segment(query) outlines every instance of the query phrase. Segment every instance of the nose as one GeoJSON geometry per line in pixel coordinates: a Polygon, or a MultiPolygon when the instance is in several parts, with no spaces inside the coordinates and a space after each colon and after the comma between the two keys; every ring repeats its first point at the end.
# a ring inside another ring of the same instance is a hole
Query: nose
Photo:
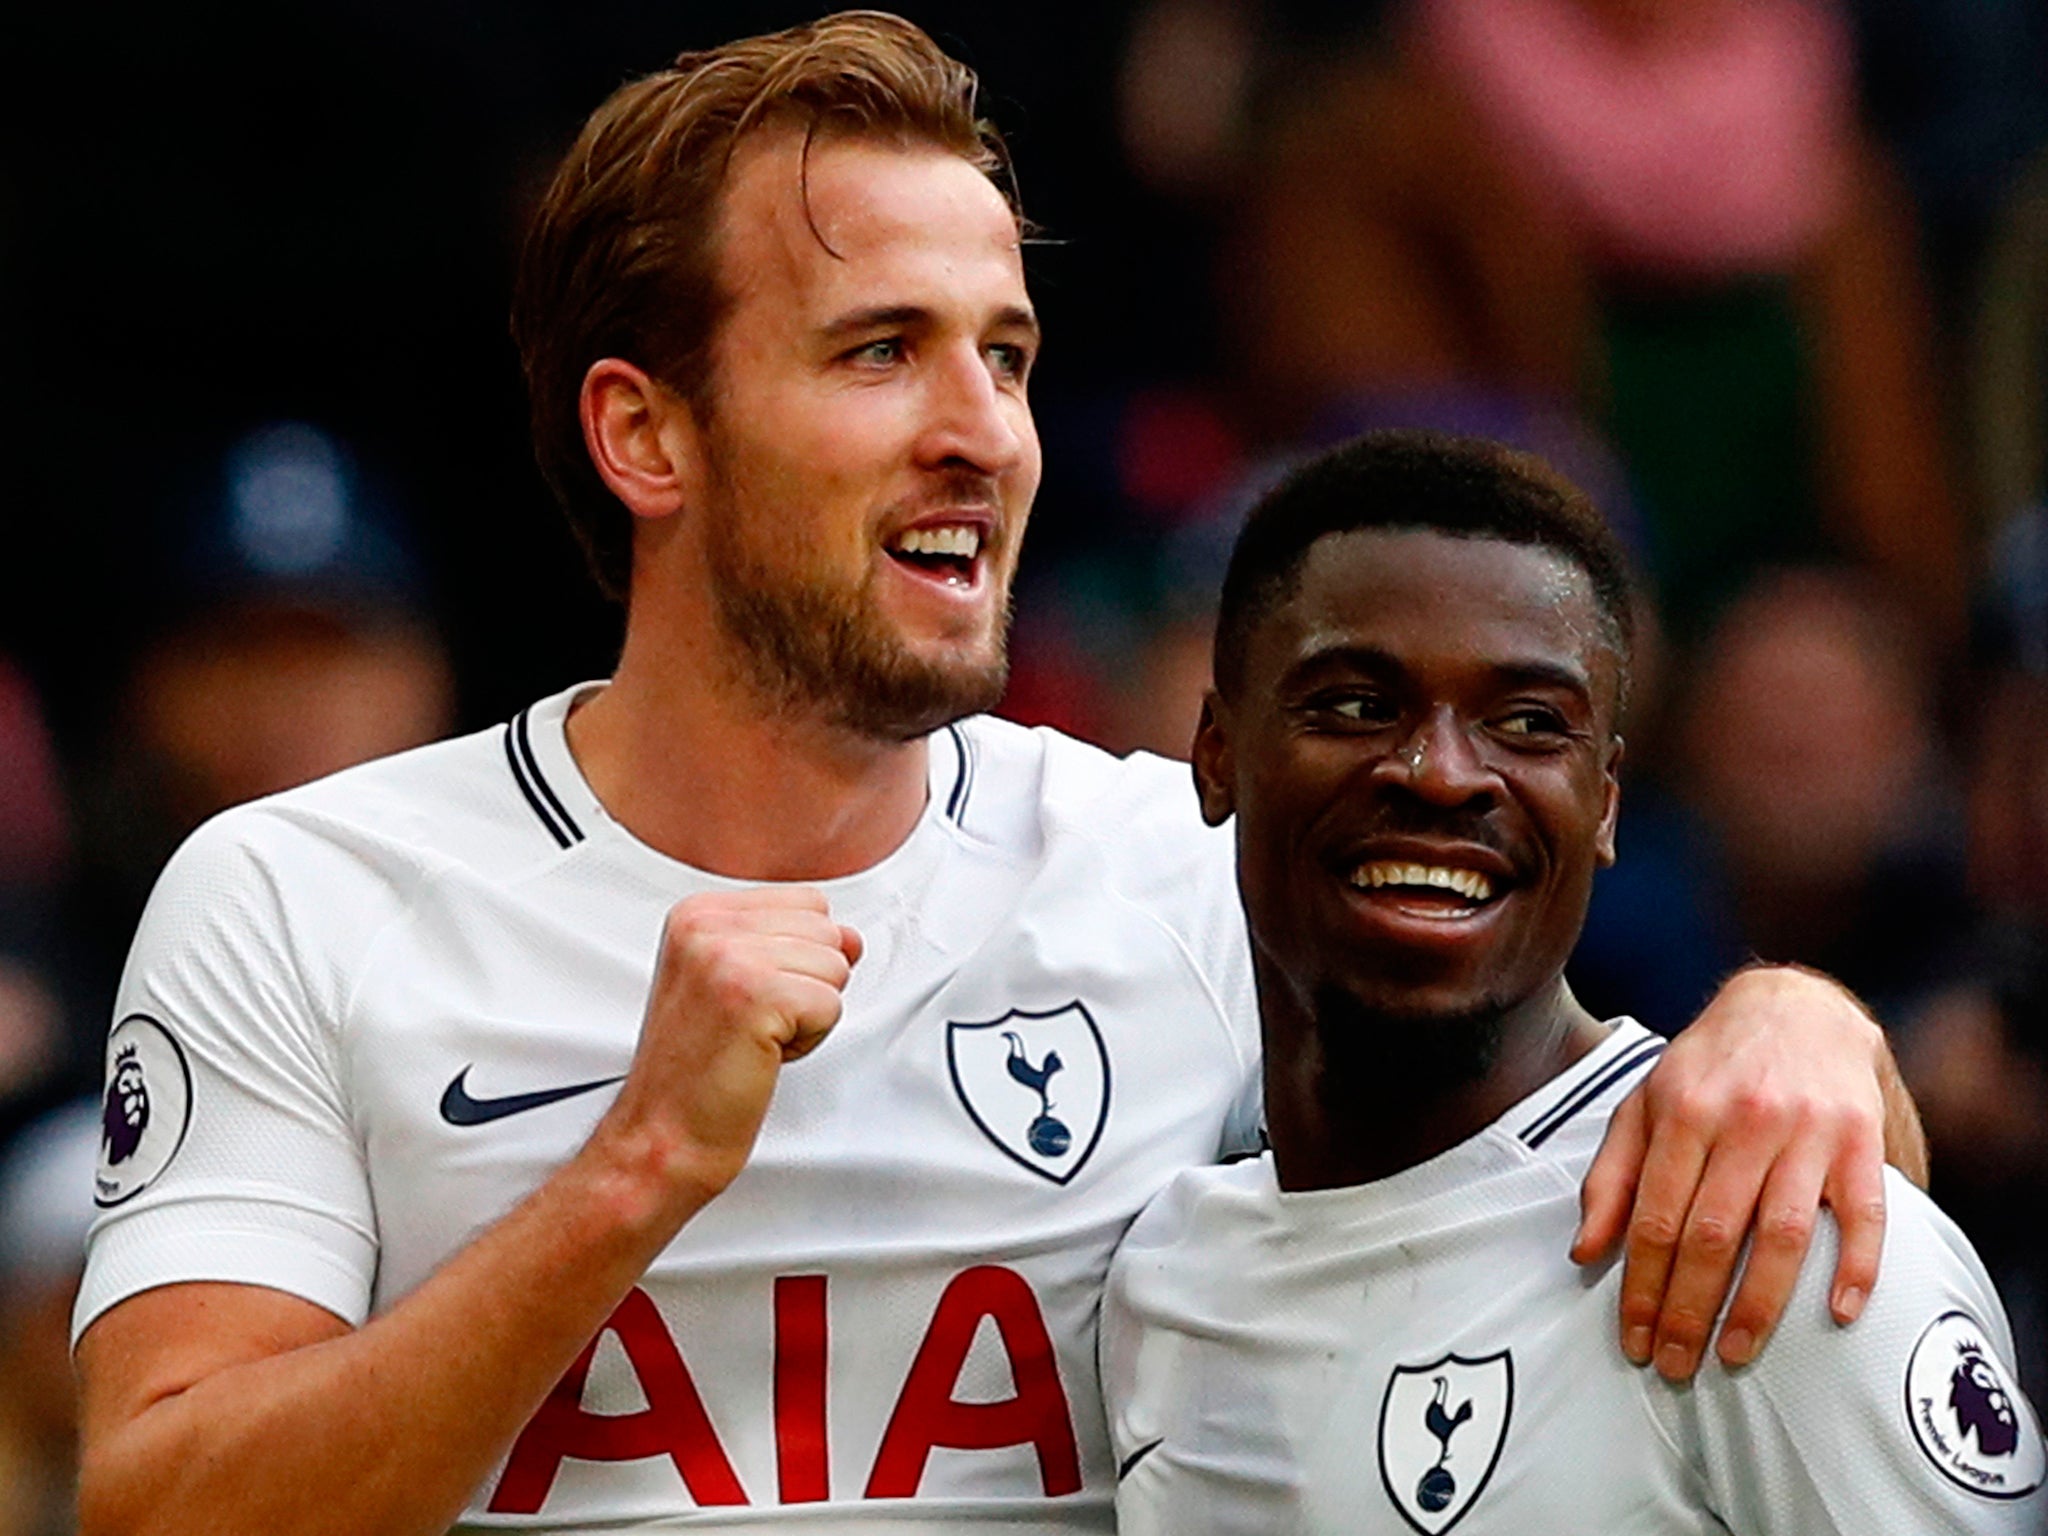
{"type": "Polygon", "coordinates": [[[1434,805],[1455,806],[1494,794],[1497,780],[1465,725],[1447,705],[1430,711],[1373,767],[1373,782],[1395,785],[1434,805]]]}
{"type": "Polygon", "coordinates": [[[1036,453],[1035,428],[1023,395],[1001,384],[979,342],[963,342],[947,349],[941,364],[931,375],[927,401],[928,423],[924,438],[924,454],[934,466],[961,465],[991,476],[1007,474],[1027,463],[1036,453]]]}

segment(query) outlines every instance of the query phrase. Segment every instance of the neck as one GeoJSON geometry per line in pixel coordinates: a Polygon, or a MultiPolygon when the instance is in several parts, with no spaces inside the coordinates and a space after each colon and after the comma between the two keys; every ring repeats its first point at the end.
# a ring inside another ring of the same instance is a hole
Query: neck
{"type": "Polygon", "coordinates": [[[1278,1182],[1287,1191],[1348,1187],[1391,1176],[1426,1161],[1468,1139],[1591,1050],[1607,1031],[1573,999],[1562,977],[1509,1008],[1445,1021],[1409,1019],[1303,997],[1259,958],[1258,985],[1265,1043],[1265,1096],[1278,1182]]]}
{"type": "Polygon", "coordinates": [[[769,881],[822,880],[859,872],[893,852],[912,832],[927,800],[927,742],[876,742],[801,714],[769,710],[742,685],[708,625],[660,626],[629,623],[620,663],[611,684],[570,716],[567,738],[583,774],[609,814],[640,840],[672,858],[730,878],[769,881]]]}

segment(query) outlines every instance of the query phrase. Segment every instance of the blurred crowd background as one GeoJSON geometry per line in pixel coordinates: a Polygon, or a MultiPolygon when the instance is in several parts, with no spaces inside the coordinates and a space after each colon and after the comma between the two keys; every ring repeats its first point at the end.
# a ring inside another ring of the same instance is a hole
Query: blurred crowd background
{"type": "MultiPolygon", "coordinates": [[[[2048,52],[2040,0],[958,0],[902,7],[981,71],[1039,233],[1028,264],[1050,341],[1033,389],[1049,465],[1022,577],[1009,714],[1126,748],[1182,753],[1206,676],[1209,609],[1238,515],[1294,455],[1373,425],[1430,425],[1500,437],[1544,454],[1593,491],[1634,549],[1654,627],[1630,723],[1621,864],[1604,878],[1573,979],[1590,1005],[1673,1030],[1747,956],[1819,965],[1854,985],[1887,1023],[1934,1140],[1936,1191],[2000,1280],[2037,1403],[2048,1381],[2048,52]]],[[[0,25],[0,465],[0,1536],[68,1530],[70,1406],[63,1323],[82,1248],[104,1029],[128,933],[168,850],[213,811],[379,753],[499,720],[538,694],[607,671],[617,634],[532,466],[505,310],[517,234],[555,156],[610,87],[689,48],[813,15],[791,4],[389,0],[142,7],[16,7],[0,25]]]]}

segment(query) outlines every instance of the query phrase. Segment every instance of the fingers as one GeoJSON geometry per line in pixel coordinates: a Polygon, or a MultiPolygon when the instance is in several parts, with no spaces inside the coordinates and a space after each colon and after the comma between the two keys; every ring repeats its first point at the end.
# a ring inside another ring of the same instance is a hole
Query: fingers
{"type": "Polygon", "coordinates": [[[743,958],[748,965],[766,967],[774,971],[813,978],[837,989],[843,988],[851,977],[852,965],[838,939],[836,925],[824,931],[831,936],[829,942],[821,942],[821,934],[759,934],[745,946],[743,958]]]}
{"type": "Polygon", "coordinates": [[[1674,1382],[1689,1378],[1698,1365],[1722,1303],[1729,1290],[1745,1235],[1770,1166],[1770,1157],[1736,1148],[1711,1154],[1688,1212],[1671,1263],[1655,1330],[1654,1364],[1659,1373],[1674,1382]]]}
{"type": "Polygon", "coordinates": [[[1795,1143],[1771,1169],[1756,1207],[1755,1225],[1739,1288],[1724,1318],[1717,1342],[1717,1355],[1725,1365],[1738,1366],[1752,1361],[1774,1329],[1792,1294],[1813,1235],[1826,1172],[1826,1151],[1810,1143],[1795,1143]]]}
{"type": "MultiPolygon", "coordinates": [[[[761,1005],[776,1024],[765,1037],[784,1063],[801,1059],[823,1042],[837,1024],[843,1011],[842,980],[837,982],[791,970],[785,970],[762,991],[761,1005]]],[[[827,953],[844,968],[844,960],[836,950],[827,953]]]]}
{"type": "Polygon", "coordinates": [[[1647,1142],[1647,1115],[1641,1091],[1627,1097],[1611,1118],[1602,1145],[1581,1187],[1581,1220],[1571,1252],[1572,1259],[1579,1264],[1592,1263],[1608,1254],[1623,1237],[1633,1205],[1647,1142]]]}
{"type": "Polygon", "coordinates": [[[1837,1158],[1827,1181],[1826,1195],[1840,1228],[1840,1252],[1830,1291],[1830,1309],[1837,1322],[1847,1324],[1858,1318],[1877,1279],[1886,1221],[1882,1156],[1879,1148],[1867,1134],[1851,1139],[1837,1158]]]}
{"type": "Polygon", "coordinates": [[[1626,1237],[1620,1308],[1624,1354],[1638,1365],[1650,1362],[1671,1273],[1694,1194],[1707,1161],[1707,1138],[1679,1121],[1667,1121],[1660,1133],[1649,1140],[1626,1237]]]}

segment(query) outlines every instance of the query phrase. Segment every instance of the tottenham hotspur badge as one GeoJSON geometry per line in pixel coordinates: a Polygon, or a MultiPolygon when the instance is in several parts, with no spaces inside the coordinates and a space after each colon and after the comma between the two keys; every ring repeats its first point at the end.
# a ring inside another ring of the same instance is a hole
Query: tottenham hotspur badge
{"type": "Polygon", "coordinates": [[[95,1180],[95,1203],[103,1208],[121,1204],[145,1189],[176,1156],[190,1124],[193,1082],[182,1049],[164,1026],[145,1014],[132,1014],[122,1020],[109,1035],[108,1080],[102,1107],[102,1148],[95,1180]]]}
{"type": "Polygon", "coordinates": [[[1424,1536],[1439,1536],[1453,1527],[1477,1500],[1498,1462],[1506,1439],[1513,1402],[1512,1354],[1505,1350],[1475,1360],[1449,1353],[1427,1364],[1398,1366],[1391,1375],[1382,1404],[1378,1441],[1380,1468],[1386,1493],[1407,1523],[1424,1536]]]}
{"type": "Polygon", "coordinates": [[[1110,1089],[1109,1057],[1101,1032],[1083,1004],[1077,1000],[1045,1013],[1013,1010],[996,1019],[969,1023],[949,1021],[947,1028],[948,1061],[954,1086],[966,1111],[983,1133],[1011,1159],[1057,1184],[1067,1184],[1090,1157],[1107,1121],[1110,1089]]]}

